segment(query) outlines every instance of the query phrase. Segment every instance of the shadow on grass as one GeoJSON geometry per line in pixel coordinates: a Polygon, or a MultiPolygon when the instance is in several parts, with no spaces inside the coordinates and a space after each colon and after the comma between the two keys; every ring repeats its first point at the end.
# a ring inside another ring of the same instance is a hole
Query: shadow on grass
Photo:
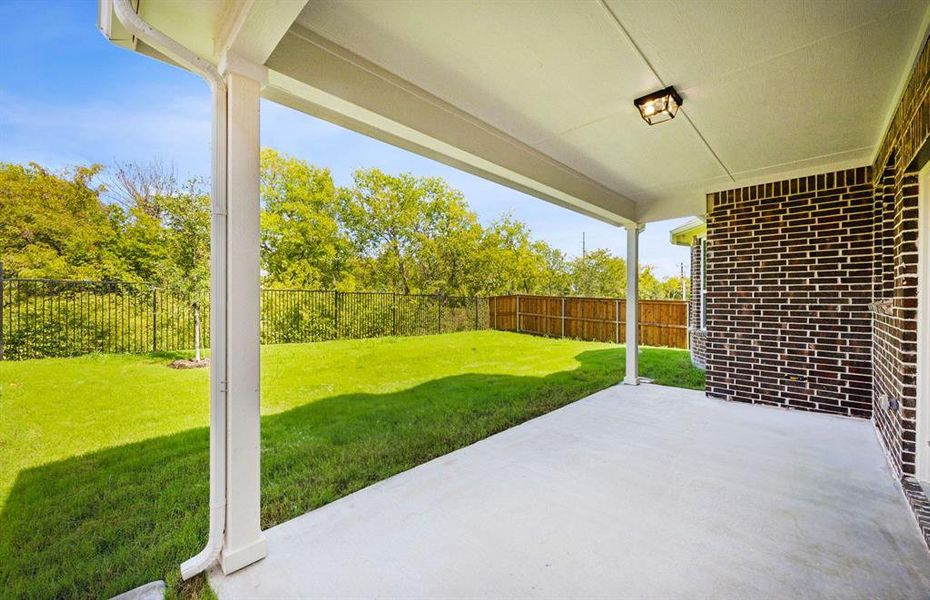
{"type": "MultiPolygon", "coordinates": [[[[107,597],[156,579],[167,578],[174,593],[179,591],[177,565],[199,550],[207,535],[208,469],[208,429],[202,428],[84,455],[20,472],[0,517],[0,589],[13,597],[107,597]]],[[[541,377],[471,374],[441,378],[396,393],[342,395],[315,401],[262,419],[262,523],[263,529],[295,517],[366,486],[617,383],[623,368],[623,350],[619,348],[584,352],[577,356],[578,368],[541,377]]]]}

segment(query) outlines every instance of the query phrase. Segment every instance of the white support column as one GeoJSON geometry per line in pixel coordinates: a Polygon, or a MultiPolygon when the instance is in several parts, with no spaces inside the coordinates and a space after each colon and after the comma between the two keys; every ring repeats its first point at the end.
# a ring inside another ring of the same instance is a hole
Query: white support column
{"type": "Polygon", "coordinates": [[[638,249],[638,235],[644,226],[637,224],[631,224],[626,227],[627,235],[627,254],[626,258],[627,274],[626,309],[626,370],[624,384],[639,385],[638,368],[638,332],[639,328],[638,313],[638,280],[639,272],[638,249]]]}
{"type": "Polygon", "coordinates": [[[260,230],[259,177],[259,106],[261,83],[233,72],[226,75],[228,104],[227,123],[228,263],[227,327],[228,331],[227,358],[227,504],[225,540],[220,559],[223,571],[229,574],[266,556],[266,544],[260,525],[260,360],[259,327],[260,274],[259,267],[260,230]]]}

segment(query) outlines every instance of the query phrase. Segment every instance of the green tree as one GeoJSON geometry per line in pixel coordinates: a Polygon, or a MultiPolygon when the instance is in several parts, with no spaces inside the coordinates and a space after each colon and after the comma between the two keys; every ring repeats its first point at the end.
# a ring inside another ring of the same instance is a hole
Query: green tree
{"type": "Polygon", "coordinates": [[[469,210],[461,192],[450,187],[442,179],[435,178],[422,181],[427,188],[427,201],[423,206],[422,226],[418,228],[414,249],[416,253],[415,285],[420,291],[447,295],[473,295],[480,286],[480,245],[483,230],[475,214],[469,210]]]}
{"type": "Polygon", "coordinates": [[[527,225],[509,215],[505,215],[489,225],[484,232],[482,247],[482,275],[485,287],[479,293],[488,294],[525,293],[559,293],[565,288],[564,257],[560,252],[552,248],[542,241],[534,240],[527,225]]]}
{"type": "MultiPolygon", "coordinates": [[[[661,279],[656,276],[653,271],[653,267],[649,265],[643,265],[640,270],[640,275],[639,296],[643,299],[682,299],[682,278],[675,276],[666,277],[661,279]]],[[[685,286],[688,286],[688,278],[685,278],[685,286]]]]}
{"type": "Polygon", "coordinates": [[[172,169],[157,161],[146,163],[117,163],[107,175],[106,195],[114,207],[120,207],[118,252],[125,268],[124,278],[151,283],[189,302],[193,314],[195,360],[200,361],[202,345],[201,303],[209,292],[210,274],[210,200],[205,180],[194,178],[181,185],[172,169]]]}
{"type": "Polygon", "coordinates": [[[114,207],[114,227],[117,234],[114,249],[119,261],[119,279],[128,281],[157,283],[161,281],[165,262],[170,261],[165,241],[165,233],[161,219],[145,213],[135,208],[124,210],[114,207]]]}
{"type": "Polygon", "coordinates": [[[378,169],[362,169],[354,173],[352,186],[341,190],[342,222],[360,257],[358,277],[364,287],[405,293],[456,293],[464,287],[475,245],[472,241],[478,238],[477,222],[473,214],[468,211],[461,194],[439,178],[417,178],[409,174],[389,175],[378,169]]]}
{"type": "MultiPolygon", "coordinates": [[[[261,155],[261,267],[265,286],[465,295],[489,295],[507,293],[624,297],[626,282],[626,261],[602,248],[571,259],[545,242],[534,239],[528,225],[506,214],[484,227],[461,194],[441,178],[386,174],[378,169],[357,170],[349,187],[337,189],[328,170],[266,148],[261,155]]],[[[145,164],[118,163],[106,174],[97,165],[54,174],[36,165],[0,165],[0,251],[9,272],[21,276],[149,281],[193,299],[196,318],[199,323],[199,299],[205,295],[209,278],[209,200],[203,181],[193,180],[180,186],[172,169],[157,161],[145,164]],[[103,179],[105,187],[91,183],[103,179]]],[[[640,276],[641,298],[680,298],[682,281],[677,277],[659,279],[650,265],[643,265],[640,276]]]]}
{"type": "Polygon", "coordinates": [[[121,275],[122,268],[115,249],[117,239],[116,226],[120,220],[119,211],[101,201],[99,187],[92,182],[102,169],[100,165],[80,166],[56,174],[36,164],[23,165],[0,163],[0,256],[8,273],[20,277],[87,279],[114,279],[121,275]]]}
{"type": "Polygon", "coordinates": [[[335,187],[329,170],[318,168],[304,161],[284,155],[270,149],[263,149],[261,155],[261,196],[262,204],[261,261],[265,284],[275,287],[292,287],[332,289],[353,289],[353,270],[357,261],[349,238],[339,225],[339,206],[335,187]]]}
{"type": "Polygon", "coordinates": [[[625,297],[626,291],[626,259],[614,256],[608,249],[595,249],[568,262],[571,279],[571,291],[573,295],[597,297],[625,297]]]}
{"type": "MultiPolygon", "coordinates": [[[[614,256],[608,249],[596,249],[568,262],[571,294],[581,296],[626,298],[626,259],[614,256]]],[[[670,277],[660,278],[655,274],[653,265],[640,265],[638,293],[640,299],[681,299],[682,281],[680,277],[670,277]]]]}
{"type": "Polygon", "coordinates": [[[164,232],[163,236],[165,252],[164,268],[161,272],[161,286],[189,299],[194,316],[195,350],[195,360],[200,362],[202,341],[201,302],[208,294],[210,283],[210,198],[203,181],[192,178],[184,192],[157,198],[164,232]]]}
{"type": "Polygon", "coordinates": [[[564,253],[543,243],[536,248],[542,255],[546,263],[546,278],[540,290],[542,294],[563,296],[569,294],[571,289],[571,274],[569,270],[569,263],[564,253]]]}
{"type": "Polygon", "coordinates": [[[101,173],[103,196],[118,214],[118,221],[115,225],[118,232],[117,253],[122,264],[122,279],[127,280],[164,284],[165,265],[172,261],[166,241],[163,217],[165,199],[183,194],[173,169],[158,161],[153,160],[147,163],[127,162],[117,162],[101,173]]]}

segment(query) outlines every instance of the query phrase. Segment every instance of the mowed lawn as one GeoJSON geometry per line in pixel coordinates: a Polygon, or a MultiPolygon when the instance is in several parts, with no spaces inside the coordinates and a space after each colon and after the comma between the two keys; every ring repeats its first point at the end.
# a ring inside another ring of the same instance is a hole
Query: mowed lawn
{"type": "MultiPolygon", "coordinates": [[[[177,566],[200,549],[207,535],[208,459],[208,371],[167,369],[172,355],[100,355],[87,357],[0,363],[0,591],[0,597],[106,597],[156,579],[167,579],[170,594],[199,595],[204,580],[181,586],[177,566]]],[[[262,521],[265,528],[297,516],[375,482],[619,382],[624,370],[624,348],[615,345],[543,338],[503,332],[483,331],[432,336],[268,346],[262,348],[262,521]]],[[[702,389],[703,373],[691,367],[686,350],[642,348],[641,373],[659,383],[702,389]]]]}

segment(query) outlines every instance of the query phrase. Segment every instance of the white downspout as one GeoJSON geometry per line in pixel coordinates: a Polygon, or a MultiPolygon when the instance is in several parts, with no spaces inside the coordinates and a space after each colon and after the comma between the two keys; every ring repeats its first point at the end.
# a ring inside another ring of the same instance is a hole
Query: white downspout
{"type": "Polygon", "coordinates": [[[226,517],[226,374],[227,218],[227,91],[224,79],[215,66],[142,20],[132,7],[129,0],[111,0],[114,14],[128,32],[205,79],[210,88],[212,96],[212,170],[211,193],[211,292],[210,443],[210,498],[209,537],[206,545],[200,553],[186,561],[180,566],[182,578],[187,579],[204,571],[214,563],[222,550],[226,517]]]}

